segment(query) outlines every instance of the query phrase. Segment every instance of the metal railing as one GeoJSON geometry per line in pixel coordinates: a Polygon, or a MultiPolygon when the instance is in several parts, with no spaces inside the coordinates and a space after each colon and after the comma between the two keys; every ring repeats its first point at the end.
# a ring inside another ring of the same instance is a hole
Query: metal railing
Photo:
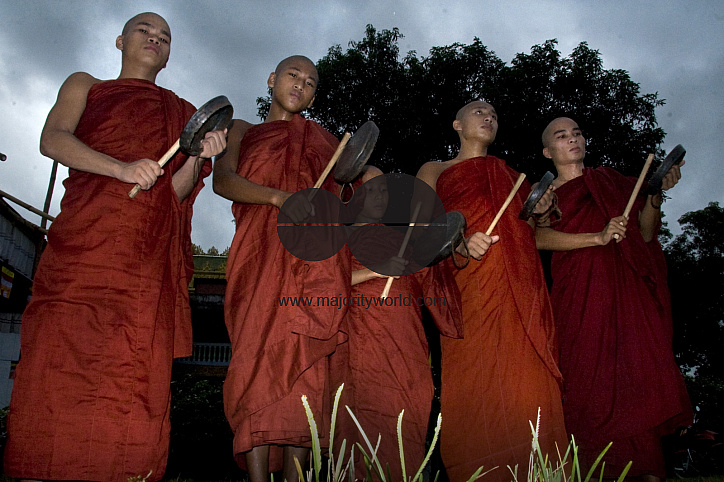
{"type": "Polygon", "coordinates": [[[216,366],[228,366],[230,362],[232,352],[230,343],[193,343],[193,352],[190,357],[175,359],[176,363],[195,365],[216,366]]]}

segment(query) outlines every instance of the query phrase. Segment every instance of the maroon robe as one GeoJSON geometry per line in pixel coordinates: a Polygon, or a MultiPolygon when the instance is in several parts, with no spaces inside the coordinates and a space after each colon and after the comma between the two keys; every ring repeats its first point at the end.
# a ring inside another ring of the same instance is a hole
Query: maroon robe
{"type": "MultiPolygon", "coordinates": [[[[553,285],[551,292],[560,344],[560,363],[564,378],[564,408],[567,428],[580,446],[581,458],[590,464],[609,442],[615,441],[605,459],[609,476],[619,476],[627,461],[634,459],[631,475],[650,474],[665,477],[660,441],[662,435],[691,422],[691,408],[682,377],[672,353],[672,324],[665,261],[658,241],[644,242],[638,226],[639,214],[646,197],[640,196],[630,214],[625,240],[618,243],[554,253],[552,260],[553,285]]],[[[600,232],[611,218],[622,215],[636,181],[609,168],[587,169],[581,175],[556,189],[563,220],[554,229],[569,233],[600,232]]]]}
{"type": "MultiPolygon", "coordinates": [[[[552,312],[532,228],[517,218],[530,186],[525,182],[492,232],[500,237],[500,242],[491,246],[480,262],[472,259],[466,268],[459,270],[452,268],[462,296],[464,323],[464,339],[441,338],[442,360],[441,410],[442,414],[441,453],[450,481],[466,481],[478,467],[498,468],[484,477],[488,481],[510,481],[512,476],[507,467],[518,467],[518,477],[526,473],[531,449],[532,436],[529,421],[535,426],[539,406],[541,410],[539,441],[543,453],[557,461],[556,443],[563,454],[567,445],[559,388],[560,373],[557,367],[557,351],[552,312]]],[[[437,180],[437,191],[447,211],[460,211],[467,219],[466,237],[476,232],[485,232],[514,185],[518,174],[498,158],[488,156],[465,160],[444,170],[437,180]]]]}
{"type": "MultiPolygon", "coordinates": [[[[376,305],[387,281],[386,277],[369,280],[352,287],[352,304],[344,325],[349,337],[348,342],[341,345],[333,356],[333,387],[345,384],[336,423],[335,457],[339,457],[340,441],[346,440],[346,459],[353,444],[360,443],[369,457],[371,452],[344,406],[348,405],[374,446],[380,434],[381,440],[377,456],[385,471],[388,463],[393,480],[401,480],[401,468],[397,432],[397,417],[404,410],[402,432],[407,477],[414,476],[424,459],[426,438],[434,389],[429,358],[429,349],[422,321],[421,306],[426,305],[442,335],[459,338],[462,334],[462,315],[459,292],[446,265],[436,265],[393,280],[385,307],[376,305]]],[[[355,244],[364,243],[365,249],[374,249],[375,244],[386,243],[392,228],[386,228],[385,237],[380,230],[366,230],[362,225],[354,235],[363,237],[364,241],[356,240],[355,244]]],[[[365,465],[359,448],[355,446],[355,477],[364,478],[365,465]]],[[[352,271],[365,268],[352,257],[352,271]]],[[[378,252],[390,251],[384,245],[378,252]]],[[[401,243],[404,235],[400,234],[397,246],[401,243]]]]}
{"type": "MultiPolygon", "coordinates": [[[[346,311],[333,306],[316,306],[317,296],[330,297],[349,295],[349,257],[339,254],[322,261],[305,261],[290,254],[281,243],[277,230],[278,209],[272,206],[234,203],[232,209],[236,222],[236,232],[229,254],[225,303],[225,320],[232,345],[233,355],[224,386],[225,413],[234,433],[234,452],[237,462],[244,466],[245,453],[257,446],[271,445],[269,469],[273,472],[282,469],[281,445],[311,446],[311,436],[301,397],[306,395],[317,422],[322,445],[328,442],[330,410],[328,376],[328,357],[338,345],[339,324],[346,311]],[[280,303],[280,297],[310,296],[316,305],[304,306],[280,303]]],[[[278,121],[252,126],[242,138],[237,173],[256,184],[292,192],[312,187],[335,151],[338,141],[317,124],[296,115],[289,121],[278,121]]],[[[336,193],[338,189],[331,176],[323,186],[336,193]]]]}
{"type": "MultiPolygon", "coordinates": [[[[70,169],[59,214],[49,230],[48,243],[35,276],[33,297],[22,318],[21,361],[18,365],[8,421],[9,437],[5,453],[5,474],[22,478],[81,480],[120,480],[151,473],[150,481],[162,478],[168,457],[171,357],[191,355],[191,320],[187,288],[193,268],[190,237],[192,205],[204,181],[199,181],[191,195],[180,203],[172,185],[172,176],[188,158],[180,153],[172,159],[152,189],[140,192],[133,200],[127,196],[133,185],[105,176],[70,169]]],[[[94,84],[88,94],[86,107],[74,134],[88,146],[124,162],[160,158],[176,140],[195,108],[169,91],[143,80],[125,79],[94,84]]],[[[212,169],[208,161],[199,177],[206,177],[212,169]]]]}

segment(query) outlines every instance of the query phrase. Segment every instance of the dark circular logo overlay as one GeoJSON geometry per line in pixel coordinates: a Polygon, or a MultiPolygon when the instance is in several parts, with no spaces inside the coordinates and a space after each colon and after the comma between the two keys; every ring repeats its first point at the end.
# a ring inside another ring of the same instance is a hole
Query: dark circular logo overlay
{"type": "Polygon", "coordinates": [[[346,205],[335,195],[325,190],[317,189],[306,189],[291,195],[281,208],[277,220],[277,231],[281,242],[292,255],[307,261],[317,261],[327,259],[334,255],[347,244],[351,252],[362,265],[378,273],[388,276],[399,276],[413,273],[432,263],[448,240],[447,219],[442,202],[433,189],[413,176],[399,173],[391,173],[375,177],[362,184],[354,193],[346,205]]]}

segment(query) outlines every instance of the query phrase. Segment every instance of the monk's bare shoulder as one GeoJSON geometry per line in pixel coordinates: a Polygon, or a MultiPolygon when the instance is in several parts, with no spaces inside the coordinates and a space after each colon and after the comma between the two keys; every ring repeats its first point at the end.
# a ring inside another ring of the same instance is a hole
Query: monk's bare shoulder
{"type": "Polygon", "coordinates": [[[216,157],[216,161],[214,167],[214,178],[215,182],[220,175],[224,173],[235,173],[237,167],[241,141],[247,130],[254,125],[241,119],[233,119],[232,123],[227,132],[227,147],[223,153],[216,157]]]}
{"type": "Polygon", "coordinates": [[[419,170],[416,177],[426,183],[435,190],[436,188],[437,179],[442,172],[453,164],[453,161],[431,161],[424,164],[419,170]]]}

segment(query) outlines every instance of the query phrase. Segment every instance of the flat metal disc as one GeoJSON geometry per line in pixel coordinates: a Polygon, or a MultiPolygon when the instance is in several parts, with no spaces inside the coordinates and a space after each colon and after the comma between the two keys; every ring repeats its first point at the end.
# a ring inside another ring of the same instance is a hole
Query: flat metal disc
{"type": "Polygon", "coordinates": [[[672,149],[672,150],[666,157],[650,179],[648,185],[648,194],[657,194],[661,189],[663,179],[672,166],[681,162],[686,154],[686,151],[680,143],[672,149]]]}
{"type": "Polygon", "coordinates": [[[545,193],[548,189],[555,177],[550,171],[546,171],[536,188],[532,190],[530,195],[524,204],[519,214],[519,219],[526,221],[534,214],[535,207],[545,193]]]}
{"type": "Polygon", "coordinates": [[[373,121],[366,121],[354,134],[348,142],[338,160],[335,167],[334,174],[334,178],[338,183],[343,184],[352,182],[361,172],[366,163],[369,159],[377,141],[379,134],[379,129],[373,121]]]}
{"type": "Polygon", "coordinates": [[[180,137],[180,149],[185,153],[191,156],[199,155],[202,151],[201,142],[207,133],[216,130],[223,130],[230,126],[233,116],[233,108],[226,96],[219,96],[212,99],[199,108],[193,115],[184,128],[180,137]]]}
{"type": "Polygon", "coordinates": [[[438,263],[451,255],[456,248],[463,240],[466,225],[466,221],[464,215],[457,211],[450,211],[429,226],[443,225],[447,228],[442,243],[435,237],[421,238],[415,244],[415,250],[420,250],[424,252],[429,251],[433,246],[427,246],[426,240],[430,239],[430,242],[436,244],[437,254],[426,266],[431,266],[438,263]]]}

